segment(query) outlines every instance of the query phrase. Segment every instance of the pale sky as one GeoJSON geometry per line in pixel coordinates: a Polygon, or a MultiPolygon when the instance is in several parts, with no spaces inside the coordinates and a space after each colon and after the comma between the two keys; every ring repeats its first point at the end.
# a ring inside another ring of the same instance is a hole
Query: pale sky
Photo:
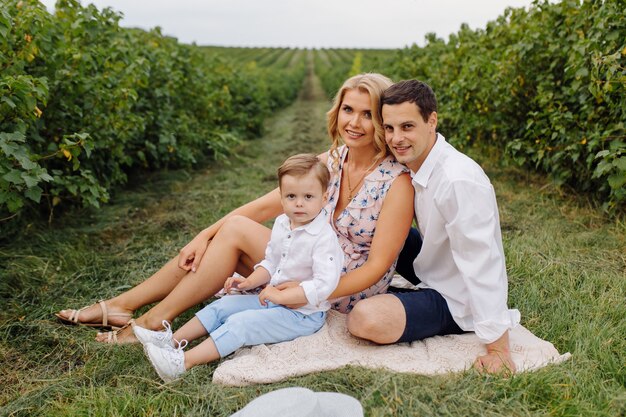
{"type": "MultiPolygon", "coordinates": [[[[175,37],[181,42],[206,45],[260,47],[341,48],[400,48],[414,44],[423,45],[425,33],[433,32],[447,40],[449,34],[457,32],[462,23],[467,23],[472,29],[484,28],[487,22],[494,20],[508,7],[530,7],[532,0],[338,0],[220,0],[179,0],[173,1],[151,0],[80,0],[83,5],[93,3],[99,9],[109,7],[116,11],[123,13],[122,26],[149,29],[160,26],[164,34],[175,37]]],[[[55,0],[41,1],[49,10],[53,10],[55,0]]]]}

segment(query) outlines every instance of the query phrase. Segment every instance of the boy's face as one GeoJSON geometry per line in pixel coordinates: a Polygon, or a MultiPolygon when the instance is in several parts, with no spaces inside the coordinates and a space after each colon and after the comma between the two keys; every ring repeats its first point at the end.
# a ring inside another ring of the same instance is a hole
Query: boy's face
{"type": "Polygon", "coordinates": [[[392,105],[383,105],[382,110],[383,124],[385,132],[385,137],[387,144],[398,161],[408,166],[412,171],[416,172],[421,166],[436,140],[437,113],[433,111],[425,123],[416,104],[408,102],[392,105]]]}
{"type": "Polygon", "coordinates": [[[281,180],[280,192],[281,196],[281,203],[284,211],[291,221],[291,227],[294,228],[302,226],[310,222],[316,217],[327,202],[327,193],[323,192],[322,186],[319,180],[313,171],[305,175],[301,176],[284,175],[281,180]]]}

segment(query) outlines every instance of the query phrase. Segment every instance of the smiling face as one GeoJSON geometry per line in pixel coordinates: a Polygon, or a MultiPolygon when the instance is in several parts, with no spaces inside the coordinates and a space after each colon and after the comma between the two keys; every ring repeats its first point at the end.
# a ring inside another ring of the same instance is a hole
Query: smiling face
{"type": "Polygon", "coordinates": [[[293,175],[286,175],[282,176],[280,186],[281,203],[284,211],[291,221],[291,229],[296,228],[308,224],[316,217],[327,202],[327,193],[325,193],[319,178],[314,171],[311,171],[304,175],[297,176],[293,175]]]}
{"type": "Polygon", "coordinates": [[[402,102],[404,103],[390,105],[385,103],[382,108],[383,125],[385,130],[385,139],[387,144],[398,161],[408,166],[413,172],[417,172],[435,143],[436,139],[437,113],[432,111],[425,122],[416,104],[411,102],[402,102]]]}
{"type": "Polygon", "coordinates": [[[372,146],[374,141],[375,128],[372,120],[372,108],[370,95],[366,92],[356,89],[352,89],[346,91],[340,106],[338,115],[337,126],[340,134],[345,144],[351,148],[372,146]]]}

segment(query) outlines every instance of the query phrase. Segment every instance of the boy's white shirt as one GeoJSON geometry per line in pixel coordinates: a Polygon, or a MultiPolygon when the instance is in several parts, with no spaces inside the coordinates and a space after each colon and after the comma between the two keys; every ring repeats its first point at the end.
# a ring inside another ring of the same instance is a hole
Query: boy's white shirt
{"type": "Polygon", "coordinates": [[[344,254],[339,244],[337,237],[328,220],[328,214],[323,208],[316,218],[306,225],[291,229],[289,218],[284,213],[276,218],[265,254],[265,259],[255,266],[255,269],[260,266],[266,269],[271,275],[270,285],[275,286],[286,281],[299,281],[307,299],[308,304],[295,310],[305,314],[326,311],[330,308],[330,304],[327,300],[330,295],[337,287],[343,266],[344,254]]]}

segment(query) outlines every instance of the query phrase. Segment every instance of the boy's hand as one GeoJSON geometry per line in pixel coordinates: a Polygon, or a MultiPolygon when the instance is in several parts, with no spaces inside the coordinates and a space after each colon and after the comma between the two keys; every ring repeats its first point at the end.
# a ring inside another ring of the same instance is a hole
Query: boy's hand
{"type": "Polygon", "coordinates": [[[246,278],[242,277],[230,277],[226,279],[224,286],[224,290],[227,294],[231,294],[231,290],[241,291],[249,289],[246,283],[246,278]]]}
{"type": "MultiPolygon", "coordinates": [[[[276,288],[281,291],[286,289],[298,287],[300,286],[300,283],[296,281],[288,281],[277,285],[276,288]]],[[[292,309],[296,309],[304,306],[307,305],[307,302],[302,302],[300,303],[290,303],[282,304],[286,307],[292,309]]]]}
{"type": "Polygon", "coordinates": [[[259,294],[259,301],[262,306],[266,306],[268,301],[270,301],[275,304],[281,304],[281,291],[273,286],[267,285],[259,294]]]}

